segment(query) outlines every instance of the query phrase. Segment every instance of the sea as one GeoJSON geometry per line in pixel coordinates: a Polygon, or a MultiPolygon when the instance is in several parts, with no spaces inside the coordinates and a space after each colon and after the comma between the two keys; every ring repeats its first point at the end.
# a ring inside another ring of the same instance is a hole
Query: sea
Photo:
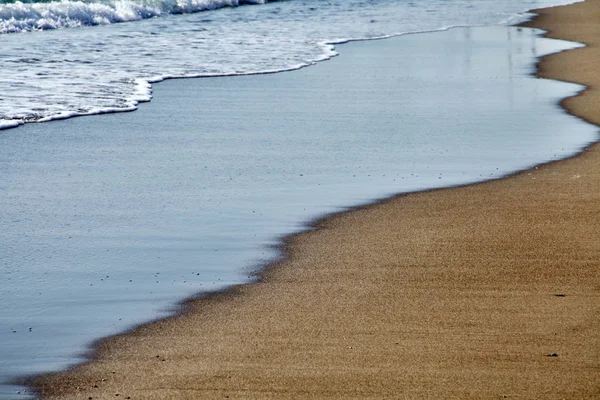
{"type": "Polygon", "coordinates": [[[573,2],[565,0],[200,0],[0,1],[0,365],[0,399],[28,399],[32,395],[22,383],[25,376],[62,369],[83,361],[92,341],[176,312],[179,300],[253,280],[257,269],[280,255],[278,245],[284,235],[304,230],[313,219],[400,193],[460,185],[500,178],[542,163],[571,156],[598,139],[598,129],[562,111],[557,102],[582,90],[581,86],[534,78],[535,64],[542,55],[582,45],[541,38],[540,31],[509,26],[532,17],[528,10],[573,2]]]}

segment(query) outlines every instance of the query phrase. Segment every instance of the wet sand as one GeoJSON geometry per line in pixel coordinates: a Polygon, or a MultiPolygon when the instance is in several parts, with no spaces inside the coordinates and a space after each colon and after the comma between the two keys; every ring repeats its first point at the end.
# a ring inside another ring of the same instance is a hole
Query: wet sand
{"type": "MultiPolygon", "coordinates": [[[[600,148],[596,144],[577,157],[539,167],[507,179],[464,187],[404,195],[316,222],[315,229],[289,238],[285,245],[286,258],[264,271],[262,280],[207,298],[188,301],[181,316],[150,324],[98,343],[94,361],[66,372],[42,376],[31,383],[45,398],[144,398],[148,399],[247,398],[380,398],[385,397],[426,398],[596,398],[600,396],[599,308],[600,196],[600,148]]],[[[541,17],[531,24],[551,30],[551,36],[588,43],[588,47],[545,57],[540,66],[540,75],[585,84],[590,88],[581,95],[562,102],[569,111],[593,123],[600,124],[600,103],[598,66],[600,62],[600,1],[592,1],[540,11],[541,17]]]]}

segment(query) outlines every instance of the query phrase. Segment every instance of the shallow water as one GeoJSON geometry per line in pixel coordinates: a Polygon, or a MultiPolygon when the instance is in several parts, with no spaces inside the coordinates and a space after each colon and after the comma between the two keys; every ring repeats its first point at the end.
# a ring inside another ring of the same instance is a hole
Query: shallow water
{"type": "Polygon", "coordinates": [[[298,68],[335,55],[328,43],[359,38],[372,38],[402,33],[435,30],[455,26],[495,24],[521,19],[528,9],[572,2],[567,0],[433,0],[420,1],[398,0],[296,0],[272,2],[250,6],[218,8],[245,2],[236,0],[80,0],[8,2],[0,0],[0,127],[12,127],[23,122],[63,118],[75,115],[134,109],[138,102],[150,99],[151,94],[148,82],[170,77],[242,74],[298,68]],[[198,11],[191,14],[173,15],[198,11]]]}
{"type": "MultiPolygon", "coordinates": [[[[307,220],[397,193],[492,179],[538,163],[569,156],[597,138],[597,129],[561,112],[557,101],[580,90],[577,85],[531,78],[536,57],[573,46],[569,43],[538,38],[533,30],[501,27],[465,28],[339,46],[340,56],[309,68],[280,74],[167,81],[155,86],[155,99],[133,113],[86,117],[41,124],[29,124],[0,134],[1,210],[0,254],[0,376],[3,381],[21,374],[53,370],[74,363],[90,341],[164,314],[182,297],[244,281],[255,266],[276,254],[271,247],[279,236],[301,229],[307,220]]],[[[1,385],[0,398],[15,398],[18,387],[1,385]]]]}

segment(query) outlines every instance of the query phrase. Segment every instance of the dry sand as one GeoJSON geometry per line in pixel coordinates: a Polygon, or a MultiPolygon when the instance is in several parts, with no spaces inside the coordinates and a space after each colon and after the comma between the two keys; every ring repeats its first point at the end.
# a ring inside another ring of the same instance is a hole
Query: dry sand
{"type": "MultiPolygon", "coordinates": [[[[33,384],[47,398],[94,399],[305,398],[558,398],[600,398],[600,279],[600,148],[597,144],[573,159],[553,163],[500,181],[402,196],[317,222],[319,229],[291,237],[284,248],[289,258],[265,270],[262,282],[238,287],[214,297],[189,302],[182,316],[144,326],[98,344],[95,361],[66,372],[39,377],[33,384]]],[[[589,85],[583,95],[563,101],[568,111],[600,125],[600,0],[544,10],[531,25],[550,29],[551,36],[589,43],[588,47],[545,57],[540,66],[540,75],[589,85]]]]}

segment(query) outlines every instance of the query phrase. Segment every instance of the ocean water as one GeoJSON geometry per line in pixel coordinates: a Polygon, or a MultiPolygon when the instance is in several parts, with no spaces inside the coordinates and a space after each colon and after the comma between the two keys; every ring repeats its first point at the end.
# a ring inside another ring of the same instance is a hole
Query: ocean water
{"type": "Polygon", "coordinates": [[[301,229],[310,219],[397,193],[494,179],[539,163],[572,155],[598,136],[597,129],[561,112],[557,101],[580,90],[580,86],[532,78],[537,56],[577,46],[571,43],[538,38],[539,32],[504,26],[523,18],[526,9],[561,3],[550,1],[346,1],[288,1],[240,5],[236,2],[207,1],[158,3],[109,2],[13,3],[0,5],[4,35],[0,35],[0,112],[4,128],[0,136],[0,399],[27,398],[26,389],[9,383],[18,376],[60,369],[79,361],[91,341],[171,312],[177,301],[199,292],[216,290],[251,279],[252,270],[277,254],[273,247],[281,236],[301,229]],[[172,80],[155,85],[153,100],[133,113],[118,113],[42,123],[28,123],[77,115],[132,110],[151,96],[149,82],[177,76],[212,76],[204,79],[172,80]],[[354,38],[384,37],[406,32],[424,32],[380,41],[355,42],[334,47],[328,44],[354,38]],[[295,69],[332,57],[339,50],[340,56],[304,69],[276,74],[247,74],[295,69]]]}
{"type": "Polygon", "coordinates": [[[150,83],[169,77],[231,75],[295,69],[335,55],[331,44],[352,39],[374,38],[411,32],[438,30],[454,26],[470,26],[513,22],[522,17],[521,13],[529,9],[568,2],[564,0],[438,0],[420,1],[398,0],[296,0],[269,2],[262,0],[182,0],[26,1],[0,0],[0,35],[2,50],[0,58],[0,128],[13,127],[24,122],[66,118],[70,116],[136,109],[137,103],[151,99],[150,83]]]}

